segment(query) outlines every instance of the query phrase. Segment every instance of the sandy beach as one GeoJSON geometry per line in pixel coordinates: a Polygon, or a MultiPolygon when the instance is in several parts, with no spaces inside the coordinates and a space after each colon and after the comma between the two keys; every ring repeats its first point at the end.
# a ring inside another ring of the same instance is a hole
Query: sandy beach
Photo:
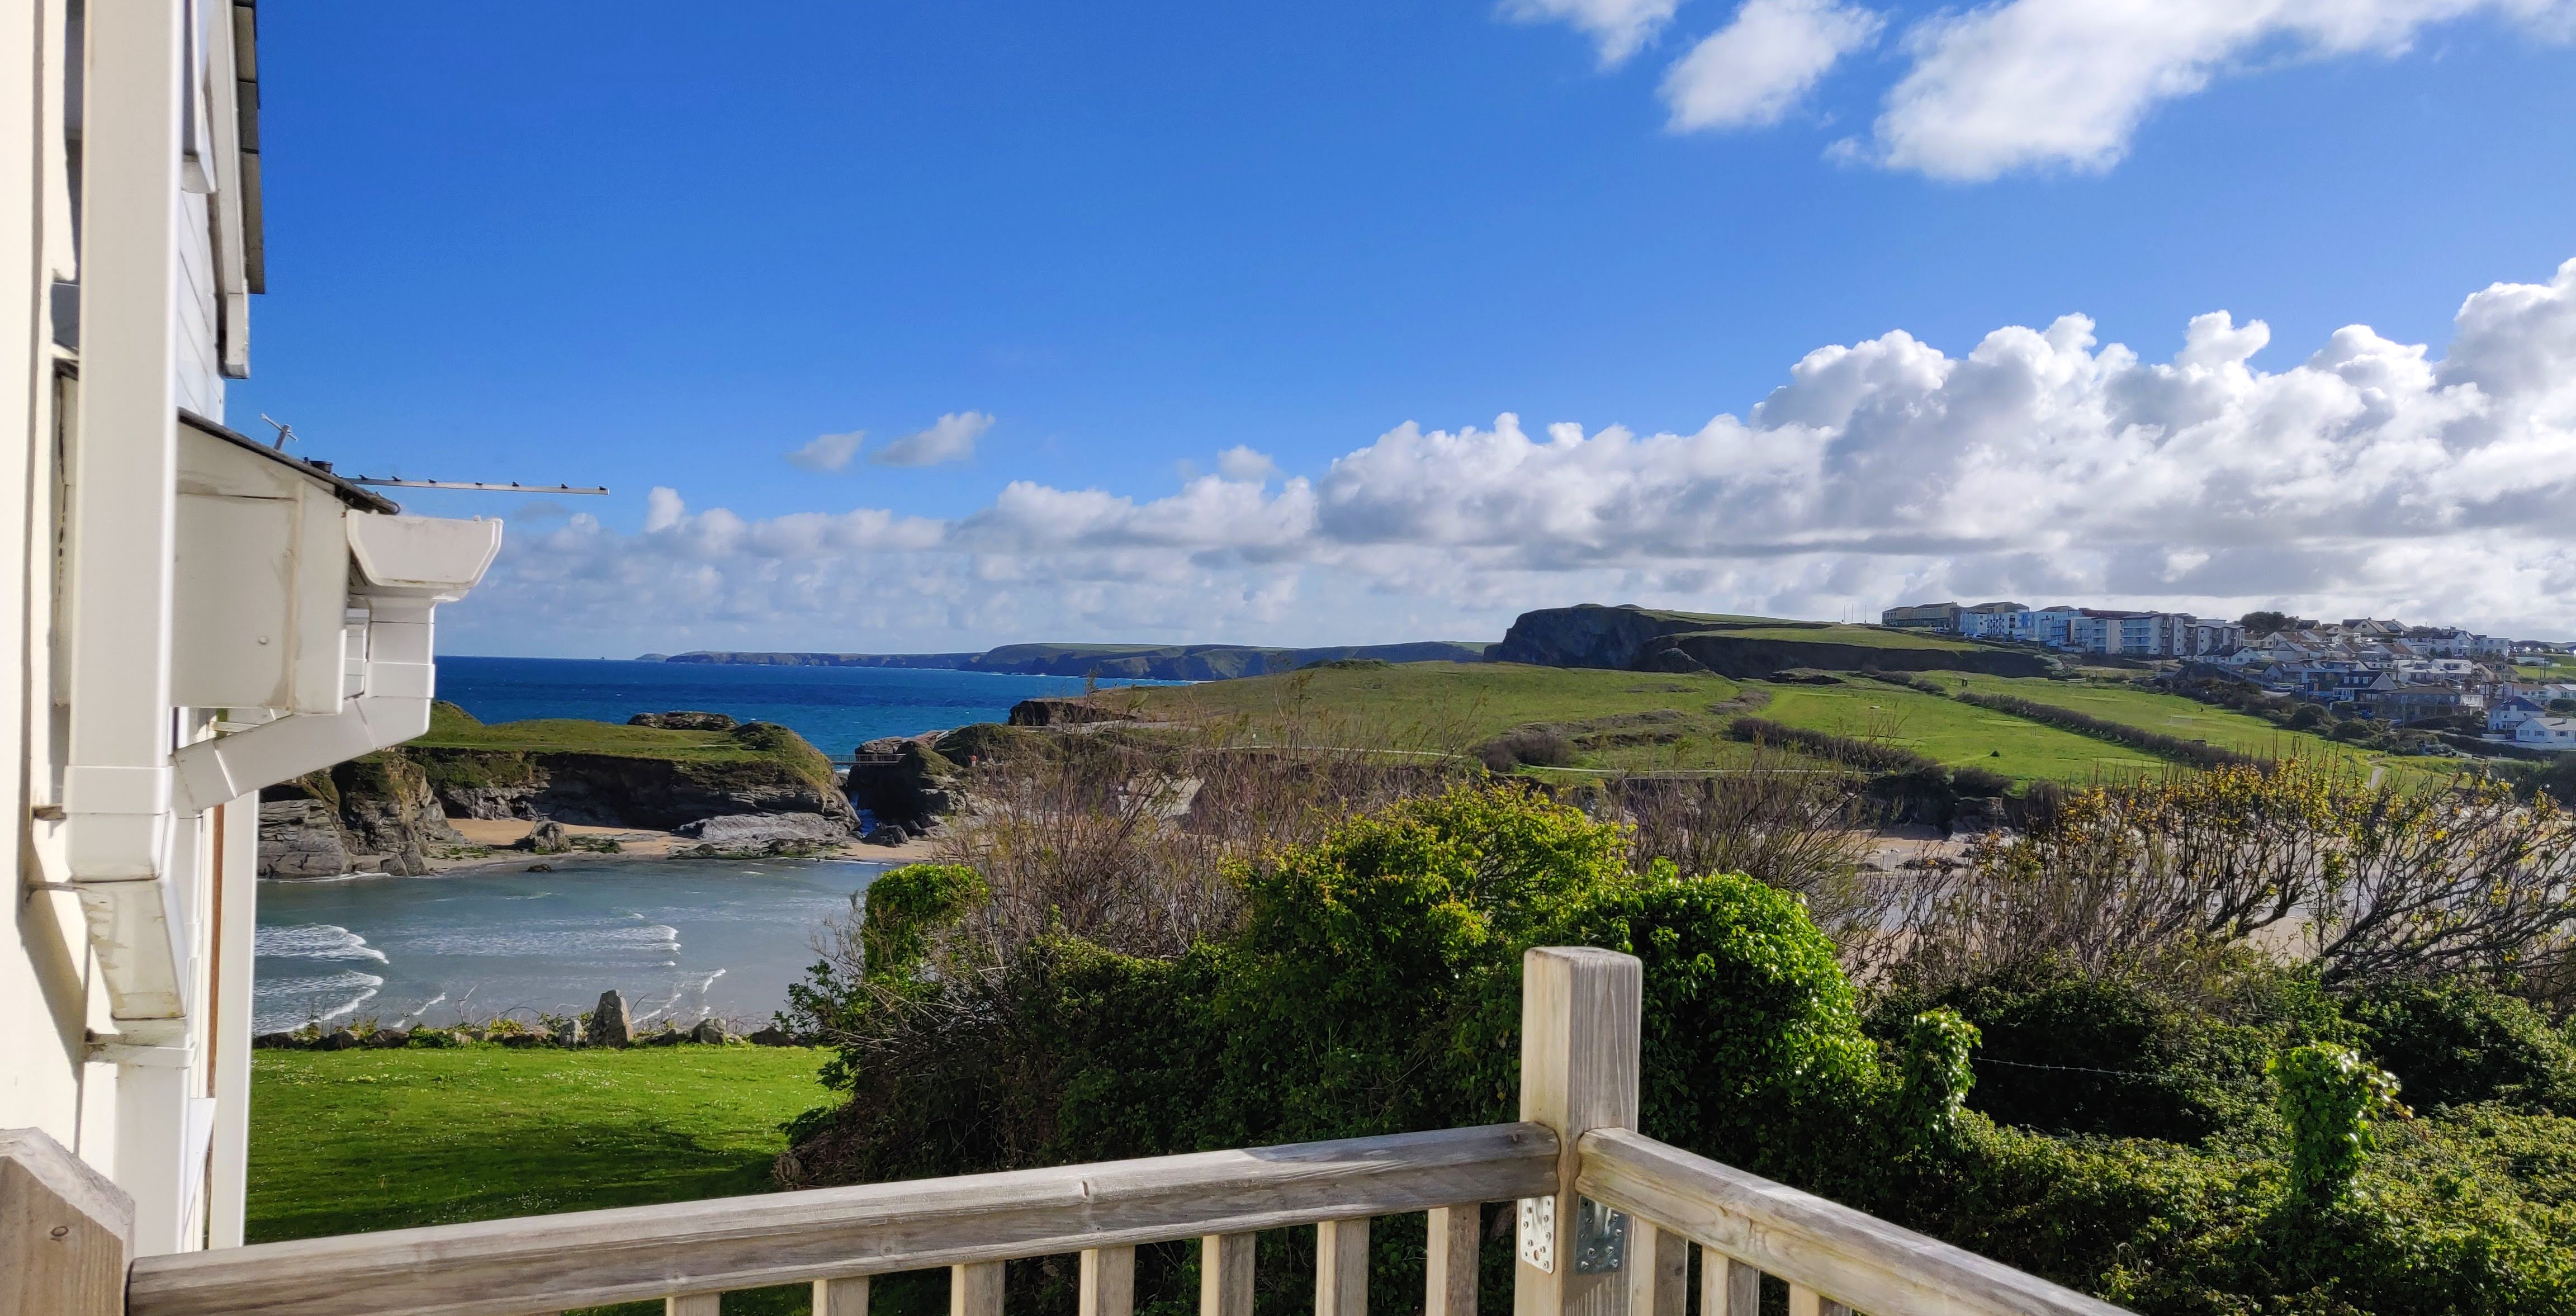
{"type": "MultiPolygon", "coordinates": [[[[433,872],[489,868],[547,862],[555,856],[540,856],[512,848],[527,836],[533,824],[529,820],[455,818],[448,821],[470,846],[490,848],[495,853],[430,859],[433,872]]],[[[672,832],[630,828],[563,824],[565,833],[573,837],[616,842],[619,852],[605,855],[594,851],[576,851],[583,859],[644,860],[668,858],[674,850],[691,848],[700,843],[672,832]]],[[[823,857],[894,864],[922,862],[936,858],[937,844],[932,840],[916,838],[896,847],[850,841],[823,857]]]]}

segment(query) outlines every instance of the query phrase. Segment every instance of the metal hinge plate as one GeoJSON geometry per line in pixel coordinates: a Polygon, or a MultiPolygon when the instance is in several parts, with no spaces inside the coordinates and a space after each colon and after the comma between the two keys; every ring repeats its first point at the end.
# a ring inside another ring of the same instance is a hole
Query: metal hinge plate
{"type": "Polygon", "coordinates": [[[1552,1195],[1519,1199],[1518,1252],[1520,1260],[1543,1272],[1554,1273],[1555,1199],[1552,1195]]]}

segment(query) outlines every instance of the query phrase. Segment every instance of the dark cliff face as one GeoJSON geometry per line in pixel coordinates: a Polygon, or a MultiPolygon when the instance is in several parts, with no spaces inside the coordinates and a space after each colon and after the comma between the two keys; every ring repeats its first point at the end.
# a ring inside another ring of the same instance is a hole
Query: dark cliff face
{"type": "Polygon", "coordinates": [[[1648,613],[1635,608],[1580,604],[1574,607],[1534,610],[1517,618],[1493,653],[1495,661],[1545,666],[1634,669],[1647,644],[1660,636],[1696,629],[1698,622],[1648,613]]]}
{"type": "Polygon", "coordinates": [[[389,873],[416,875],[427,871],[426,856],[432,846],[459,843],[464,838],[452,828],[423,768],[397,750],[376,752],[262,791],[259,873],[263,876],[302,877],[337,875],[372,861],[389,873]]]}

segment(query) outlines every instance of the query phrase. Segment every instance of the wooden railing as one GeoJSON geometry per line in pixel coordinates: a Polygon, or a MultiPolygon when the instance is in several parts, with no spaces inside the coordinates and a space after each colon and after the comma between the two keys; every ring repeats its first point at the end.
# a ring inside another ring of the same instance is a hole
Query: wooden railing
{"type": "Polygon", "coordinates": [[[49,1220],[83,1248],[81,1264],[0,1268],[0,1316],[18,1311],[76,1316],[542,1316],[575,1307],[659,1297],[669,1316],[716,1316],[722,1291],[811,1282],[816,1316],[865,1316],[871,1275],[949,1266],[952,1316],[1002,1316],[1005,1261],[1079,1253],[1080,1316],[1131,1316],[1136,1246],[1197,1238],[1202,1248],[1200,1316],[1251,1316],[1256,1231],[1316,1227],[1316,1316],[1365,1316],[1372,1217],[1428,1212],[1424,1316],[1475,1316],[1483,1204],[1517,1204],[1514,1316],[1685,1316],[1691,1247],[1701,1249],[1701,1316],[1757,1316],[1764,1273],[1787,1282],[1791,1316],[2115,1316],[2120,1309],[1866,1215],[1636,1134],[1641,973],[1633,957],[1588,949],[1539,949],[1525,959],[1521,1123],[1454,1130],[434,1227],[145,1258],[131,1263],[122,1295],[95,1279],[122,1235],[97,1181],[64,1171],[57,1148],[41,1174],[17,1172],[26,1140],[0,1142],[0,1259],[44,1258],[49,1220]]]}

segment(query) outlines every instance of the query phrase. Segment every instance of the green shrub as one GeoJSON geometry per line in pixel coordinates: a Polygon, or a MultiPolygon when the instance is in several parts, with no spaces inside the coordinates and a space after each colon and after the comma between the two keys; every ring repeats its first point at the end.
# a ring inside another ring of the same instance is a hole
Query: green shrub
{"type": "Polygon", "coordinates": [[[2402,981],[2363,988],[2341,1001],[2350,1039],[2399,1080],[2410,1103],[2423,1108],[2494,1101],[2576,1113],[2576,1051],[2525,1002],[2474,982],[2402,981]]]}
{"type": "Polygon", "coordinates": [[[969,866],[950,864],[913,864],[883,872],[867,888],[860,928],[864,973],[870,980],[891,981],[911,975],[928,955],[936,932],[949,926],[990,897],[983,875],[969,866]]]}
{"type": "Polygon", "coordinates": [[[2365,1155],[2375,1143],[2372,1124],[2379,1115],[2405,1112],[2396,1103],[2396,1081],[2350,1049],[2334,1043],[2312,1043],[2280,1054],[2269,1067],[2278,1085],[2280,1110],[2290,1135],[2289,1192],[2294,1202],[2321,1209],[2340,1200],[2347,1193],[2365,1155]]]}
{"type": "Polygon", "coordinates": [[[2260,1118],[2270,1101],[2262,1067],[2276,1047],[2331,1026],[2332,1011],[2296,982],[2274,982],[2252,973],[2230,984],[2244,1022],[2224,1020],[2143,979],[2088,975],[2054,960],[2019,964],[1928,996],[1907,990],[1889,993],[1872,1008],[1872,1033],[1893,1044],[1905,1037],[1911,1019],[1922,1010],[1951,1009],[1977,1029],[1984,1043],[1972,1060],[1978,1079],[1968,1105],[1998,1122],[2039,1132],[2153,1138],[2189,1144],[2260,1118]]]}

